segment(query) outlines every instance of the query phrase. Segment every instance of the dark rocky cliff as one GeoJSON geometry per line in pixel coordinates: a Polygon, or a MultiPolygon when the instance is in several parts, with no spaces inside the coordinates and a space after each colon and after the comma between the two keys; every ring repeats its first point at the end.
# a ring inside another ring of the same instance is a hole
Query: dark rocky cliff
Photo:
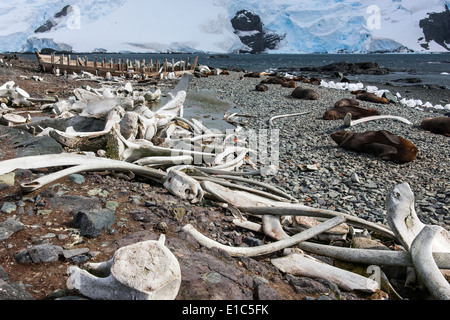
{"type": "Polygon", "coordinates": [[[449,51],[450,51],[449,45],[450,43],[450,12],[448,7],[446,5],[446,11],[439,13],[433,13],[429,14],[428,18],[422,19],[419,25],[423,30],[425,37],[426,43],[420,44],[427,50],[429,42],[433,40],[440,45],[449,51]]]}
{"type": "Polygon", "coordinates": [[[276,48],[279,43],[284,37],[284,35],[279,35],[266,29],[259,16],[247,10],[241,10],[234,16],[231,22],[236,34],[238,35],[242,43],[248,47],[248,50],[243,50],[240,52],[251,53],[260,53],[266,51],[267,49],[272,50],[276,48]]]}

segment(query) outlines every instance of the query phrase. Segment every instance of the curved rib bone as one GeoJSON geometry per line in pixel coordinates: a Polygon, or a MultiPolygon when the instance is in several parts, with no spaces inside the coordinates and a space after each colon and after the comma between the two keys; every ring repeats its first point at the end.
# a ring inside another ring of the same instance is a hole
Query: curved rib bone
{"type": "Polygon", "coordinates": [[[276,116],[269,119],[269,122],[270,126],[273,126],[273,120],[281,118],[288,117],[298,116],[305,115],[311,113],[311,111],[307,111],[309,112],[298,113],[282,115],[276,116]]]}
{"type": "Polygon", "coordinates": [[[344,217],[336,217],[311,228],[286,239],[269,244],[255,247],[232,247],[221,244],[205,236],[198,231],[190,224],[184,226],[182,229],[191,235],[203,246],[209,248],[215,247],[224,250],[232,256],[243,256],[247,257],[258,256],[272,253],[297,244],[303,241],[305,241],[346,221],[344,217]]]}
{"type": "Polygon", "coordinates": [[[450,285],[444,277],[437,266],[433,258],[432,251],[432,244],[436,236],[440,234],[444,229],[438,226],[425,226],[419,234],[414,240],[411,245],[411,256],[417,275],[435,298],[439,300],[450,300],[450,285]]]}
{"type": "MultiPolygon", "coordinates": [[[[28,193],[37,190],[47,184],[51,183],[68,175],[81,172],[94,171],[114,170],[117,171],[131,171],[136,174],[148,177],[160,181],[165,175],[165,173],[152,169],[116,160],[104,159],[104,161],[94,161],[90,163],[78,165],[41,177],[30,182],[22,183],[21,186],[22,191],[28,193]]],[[[91,162],[85,158],[84,163],[91,162]]],[[[67,165],[66,163],[61,165],[67,165]]]]}
{"type": "Polygon", "coordinates": [[[402,117],[397,116],[385,115],[373,116],[362,118],[355,120],[351,121],[351,113],[347,113],[344,119],[344,125],[347,127],[353,126],[362,123],[371,121],[387,119],[391,119],[400,121],[409,125],[410,125],[414,124],[412,123],[408,120],[402,117]]]}
{"type": "MultiPolygon", "coordinates": [[[[386,216],[388,224],[397,237],[397,238],[404,248],[408,251],[413,241],[425,226],[425,224],[421,222],[416,213],[414,206],[414,195],[408,183],[404,183],[396,186],[388,193],[386,202],[387,210],[386,216]]],[[[433,245],[433,251],[438,252],[450,252],[450,237],[447,231],[446,233],[437,235],[433,245]]]]}

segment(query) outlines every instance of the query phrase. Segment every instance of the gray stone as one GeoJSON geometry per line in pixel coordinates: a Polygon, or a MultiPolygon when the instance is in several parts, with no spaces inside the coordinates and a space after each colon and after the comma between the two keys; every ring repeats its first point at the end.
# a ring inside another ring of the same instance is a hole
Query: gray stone
{"type": "Polygon", "coordinates": [[[1,223],[0,224],[0,241],[3,241],[7,239],[13,234],[24,229],[24,225],[20,222],[19,221],[14,219],[15,218],[11,218],[1,223]]]}
{"type": "Polygon", "coordinates": [[[19,263],[35,263],[50,262],[54,262],[58,260],[60,255],[62,255],[63,251],[62,247],[50,244],[43,244],[39,245],[36,245],[29,248],[15,253],[14,256],[15,260],[19,263]]]}
{"type": "Polygon", "coordinates": [[[70,176],[69,174],[69,179],[75,183],[78,184],[83,184],[85,182],[85,178],[80,174],[71,174],[70,176]]]}
{"type": "Polygon", "coordinates": [[[102,203],[100,199],[93,197],[87,197],[71,195],[62,196],[61,197],[57,196],[48,198],[47,200],[49,204],[50,208],[54,209],[58,208],[70,213],[85,210],[94,210],[102,208],[102,203]]]}
{"type": "Polygon", "coordinates": [[[383,97],[389,100],[390,103],[394,103],[394,104],[398,102],[398,100],[397,96],[396,96],[389,91],[385,92],[384,92],[382,96],[383,97]]]}
{"type": "Polygon", "coordinates": [[[8,283],[7,281],[0,279],[0,300],[35,300],[35,299],[32,295],[25,291],[25,289],[18,283],[8,283]]]}
{"type": "Polygon", "coordinates": [[[0,210],[1,212],[6,213],[10,213],[14,212],[17,208],[17,206],[13,203],[9,202],[5,202],[2,206],[0,210]]]}
{"type": "Polygon", "coordinates": [[[113,211],[106,209],[101,210],[85,211],[78,211],[75,215],[72,221],[75,227],[80,228],[80,232],[82,236],[93,238],[98,236],[102,234],[104,230],[109,229],[115,221],[115,216],[113,211]]]}

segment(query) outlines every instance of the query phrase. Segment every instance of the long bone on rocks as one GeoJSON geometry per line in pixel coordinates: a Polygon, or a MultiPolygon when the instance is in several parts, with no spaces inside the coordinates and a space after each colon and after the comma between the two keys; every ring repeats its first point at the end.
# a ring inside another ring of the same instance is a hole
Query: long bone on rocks
{"type": "MultiPolygon", "coordinates": [[[[388,224],[402,246],[403,246],[408,252],[413,241],[425,226],[418,217],[414,207],[414,195],[408,183],[404,183],[397,185],[388,193],[386,203],[387,211],[386,216],[388,224]]],[[[433,251],[438,252],[450,252],[450,234],[445,230],[436,236],[433,245],[433,251]]]]}
{"type": "Polygon", "coordinates": [[[90,157],[85,160],[84,164],[75,165],[75,166],[61,170],[51,174],[41,177],[30,182],[21,183],[21,188],[23,192],[31,192],[37,190],[46,185],[69,175],[82,172],[95,171],[103,171],[107,170],[118,171],[131,171],[135,174],[150,178],[159,182],[165,177],[165,173],[157,170],[117,160],[105,159],[102,161],[91,161],[90,157]]]}
{"type": "Polygon", "coordinates": [[[241,256],[250,257],[268,254],[293,246],[303,241],[305,241],[346,221],[344,217],[335,217],[320,224],[310,229],[306,230],[291,237],[272,243],[255,247],[233,247],[221,244],[205,236],[195,229],[192,225],[188,224],[183,227],[183,231],[188,233],[203,246],[209,248],[215,247],[223,250],[232,256],[241,256]]]}
{"type": "Polygon", "coordinates": [[[314,278],[325,278],[330,280],[337,284],[341,288],[347,291],[352,291],[357,290],[365,292],[374,292],[381,287],[376,281],[354,273],[327,264],[307,255],[295,253],[292,253],[284,257],[273,259],[270,262],[282,272],[291,274],[295,276],[302,276],[314,278]]]}
{"type": "Polygon", "coordinates": [[[390,119],[397,120],[401,122],[405,123],[409,125],[412,125],[413,123],[406,119],[402,117],[397,116],[385,115],[374,116],[366,117],[356,120],[352,121],[351,117],[351,113],[347,113],[344,119],[344,125],[347,127],[354,126],[358,124],[377,120],[390,119]]]}
{"type": "Polygon", "coordinates": [[[441,233],[444,229],[438,226],[427,226],[424,227],[413,241],[410,249],[411,255],[418,278],[421,280],[435,298],[439,300],[450,300],[450,285],[440,271],[434,260],[432,253],[432,247],[435,240],[441,233]]]}
{"type": "Polygon", "coordinates": [[[178,294],[181,283],[181,270],[177,258],[164,244],[165,239],[163,235],[158,241],[151,240],[130,245],[118,249],[111,260],[96,264],[91,263],[85,264],[92,273],[74,266],[68,268],[69,277],[66,284],[69,289],[75,289],[85,296],[97,300],[174,300],[178,294]],[[94,273],[103,275],[97,278],[94,273]]]}

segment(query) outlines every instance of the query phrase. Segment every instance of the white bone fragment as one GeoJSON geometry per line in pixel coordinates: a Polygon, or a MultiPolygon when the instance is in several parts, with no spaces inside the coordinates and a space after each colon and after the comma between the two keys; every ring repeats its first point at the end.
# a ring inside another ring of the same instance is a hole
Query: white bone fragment
{"type": "Polygon", "coordinates": [[[176,170],[172,170],[167,173],[166,180],[163,185],[168,191],[182,199],[187,200],[194,204],[200,202],[203,198],[204,192],[200,185],[198,181],[190,177],[184,173],[176,170]]]}
{"type": "Polygon", "coordinates": [[[344,125],[347,127],[353,126],[358,124],[377,120],[390,119],[397,120],[401,122],[405,123],[409,125],[412,125],[413,123],[406,119],[402,117],[396,116],[386,115],[382,115],[366,117],[351,121],[351,113],[347,113],[344,119],[344,125]]]}
{"type": "Polygon", "coordinates": [[[182,156],[162,157],[150,157],[142,158],[134,162],[135,164],[148,166],[153,165],[172,165],[187,164],[191,164],[193,161],[193,157],[188,155],[187,155],[182,156]]]}
{"type": "Polygon", "coordinates": [[[295,276],[303,276],[313,278],[325,278],[337,284],[342,290],[351,291],[357,290],[367,292],[374,292],[380,288],[379,284],[373,280],[359,275],[327,264],[319,261],[309,256],[303,255],[297,253],[293,253],[288,256],[271,260],[272,264],[282,272],[291,274],[295,276]]]}
{"type": "Polygon", "coordinates": [[[188,224],[183,227],[183,230],[189,233],[197,241],[203,246],[209,249],[215,247],[225,251],[232,256],[244,256],[248,257],[264,255],[278,251],[288,247],[290,247],[309,239],[344,222],[346,218],[340,217],[335,217],[319,225],[288,238],[272,243],[255,247],[232,247],[221,244],[205,236],[195,229],[192,225],[188,224]]]}
{"type": "MultiPolygon", "coordinates": [[[[386,216],[388,224],[397,237],[398,240],[403,247],[408,251],[413,241],[425,226],[425,224],[421,222],[416,213],[414,206],[414,195],[408,183],[404,183],[395,186],[388,194],[386,202],[387,210],[386,216]]],[[[433,252],[450,252],[450,235],[448,231],[437,235],[435,240],[433,243],[433,252]]]]}
{"type": "Polygon", "coordinates": [[[306,112],[290,114],[275,116],[269,119],[269,122],[270,126],[273,126],[273,120],[286,117],[291,117],[305,115],[311,113],[311,111],[307,111],[309,112],[306,112]]]}
{"type": "Polygon", "coordinates": [[[86,271],[74,266],[68,268],[69,277],[67,281],[67,287],[70,289],[75,289],[85,296],[97,300],[174,300],[178,294],[181,283],[181,270],[177,259],[173,253],[166,247],[162,241],[153,241],[151,240],[134,244],[118,249],[110,261],[97,264],[87,264],[87,267],[98,273],[103,273],[104,277],[98,277],[86,271]]]}
{"type": "Polygon", "coordinates": [[[433,258],[432,251],[432,245],[436,238],[444,229],[438,226],[425,226],[413,241],[410,250],[415,269],[418,277],[427,288],[436,300],[450,300],[450,285],[440,271],[433,258]]]}

